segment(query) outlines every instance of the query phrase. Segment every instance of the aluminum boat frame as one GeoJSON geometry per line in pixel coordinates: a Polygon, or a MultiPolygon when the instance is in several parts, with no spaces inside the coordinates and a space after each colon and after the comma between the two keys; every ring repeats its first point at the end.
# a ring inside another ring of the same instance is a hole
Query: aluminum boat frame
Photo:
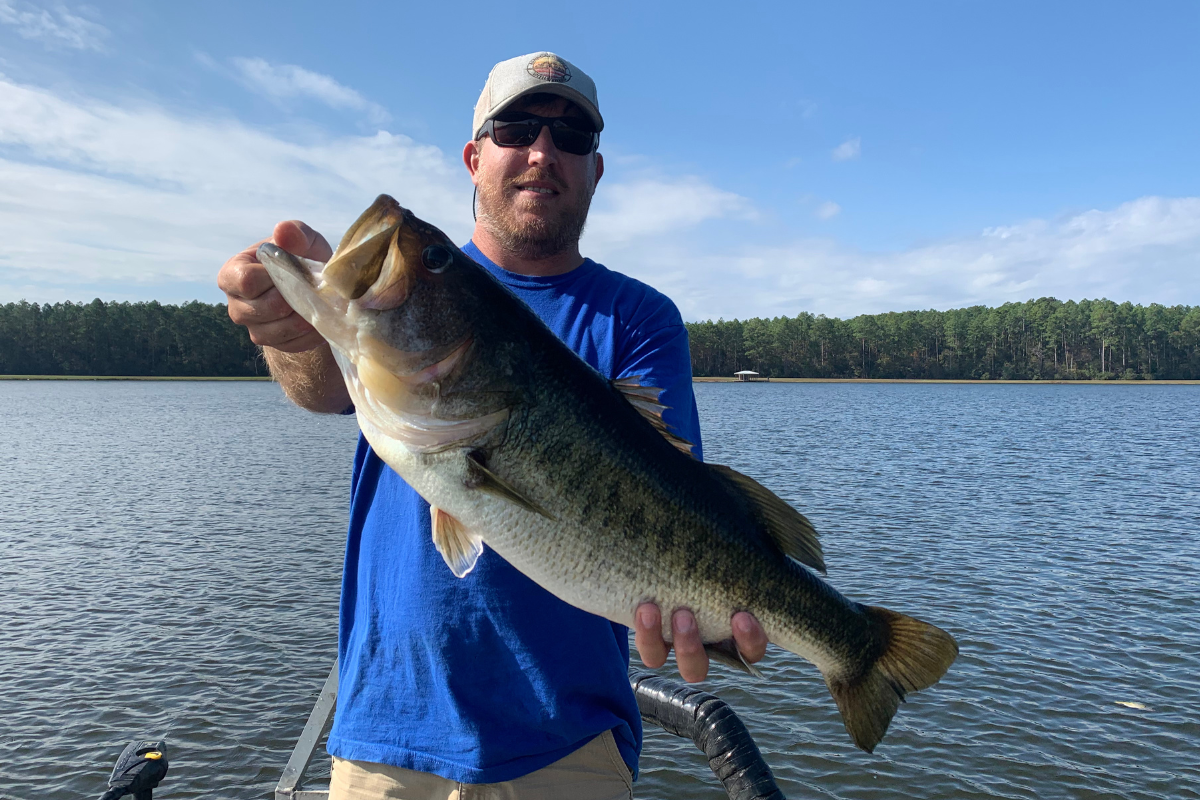
{"type": "MultiPolygon", "coordinates": [[[[716,696],[646,671],[630,668],[629,677],[643,720],[672,734],[691,739],[708,759],[709,765],[732,800],[785,800],[751,735],[733,710],[716,696]]],[[[337,697],[338,669],[335,661],[275,789],[274,800],[328,800],[329,788],[310,788],[304,785],[305,774],[313,760],[320,742],[332,723],[337,697]]]]}

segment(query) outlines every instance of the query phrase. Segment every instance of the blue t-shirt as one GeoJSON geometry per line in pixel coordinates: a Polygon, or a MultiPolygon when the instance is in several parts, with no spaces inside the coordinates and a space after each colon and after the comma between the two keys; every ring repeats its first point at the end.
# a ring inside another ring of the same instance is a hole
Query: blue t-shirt
{"type": "MultiPolygon", "coordinates": [[[[328,752],[341,758],[388,764],[440,775],[464,783],[492,783],[516,779],[559,760],[606,730],[612,730],[623,759],[636,776],[642,735],[640,717],[627,678],[629,651],[627,628],[574,608],[547,592],[487,548],[466,578],[455,578],[431,542],[429,506],[390,468],[384,464],[360,435],[354,466],[349,531],[343,579],[339,641],[339,689],[335,721],[328,740],[328,752]]],[[[676,306],[658,291],[589,260],[567,274],[544,278],[523,276],[500,269],[469,242],[463,250],[524,300],[568,346],[608,378],[640,376],[642,384],[662,387],[668,425],[700,449],[699,421],[692,389],[687,333],[676,306]]]]}

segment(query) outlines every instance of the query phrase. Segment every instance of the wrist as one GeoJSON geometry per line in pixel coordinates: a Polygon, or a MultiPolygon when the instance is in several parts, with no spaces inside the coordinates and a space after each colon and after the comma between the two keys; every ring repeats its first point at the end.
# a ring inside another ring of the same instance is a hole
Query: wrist
{"type": "Polygon", "coordinates": [[[329,345],[323,340],[317,347],[299,352],[286,352],[272,347],[263,347],[263,353],[273,379],[279,383],[285,394],[293,403],[308,410],[320,413],[341,413],[351,405],[351,400],[329,345]]]}

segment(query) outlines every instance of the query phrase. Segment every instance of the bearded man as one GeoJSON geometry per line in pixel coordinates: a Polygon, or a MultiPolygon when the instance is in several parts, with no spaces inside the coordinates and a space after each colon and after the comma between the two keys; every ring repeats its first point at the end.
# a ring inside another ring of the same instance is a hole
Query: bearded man
{"type": "MultiPolygon", "coordinates": [[[[628,629],[567,605],[486,549],[471,574],[455,579],[431,541],[429,506],[359,438],[354,465],[349,529],[341,601],[338,702],[327,748],[333,757],[331,800],[390,798],[630,798],[641,742],[641,722],[626,675],[629,656],[628,629]]],[[[701,449],[686,330],[674,303],[654,289],[581,256],[578,245],[596,186],[605,169],[597,144],[603,125],[594,83],[582,70],[554,54],[542,51],[496,64],[474,109],[473,136],[461,155],[478,193],[478,214],[472,238],[462,249],[531,307],[568,346],[609,379],[638,376],[644,384],[662,388],[668,426],[701,449]]],[[[350,413],[354,409],[328,344],[286,304],[255,256],[257,244],[229,259],[217,280],[229,298],[229,314],[262,347],[272,374],[293,402],[315,412],[350,413]]],[[[676,662],[685,680],[704,679],[709,663],[691,611],[670,608],[676,662]]],[[[636,610],[635,642],[644,664],[663,665],[669,648],[661,635],[661,610],[647,602],[636,610]]],[[[277,224],[271,242],[294,254],[324,261],[332,254],[325,238],[297,220],[277,224]]],[[[735,641],[748,661],[762,658],[767,638],[753,616],[741,611],[732,619],[735,641]]]]}

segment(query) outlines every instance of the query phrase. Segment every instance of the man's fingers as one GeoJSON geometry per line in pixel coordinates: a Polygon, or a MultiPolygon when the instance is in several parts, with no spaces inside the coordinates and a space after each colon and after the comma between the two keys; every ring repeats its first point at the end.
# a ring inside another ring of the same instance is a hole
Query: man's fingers
{"type": "Polygon", "coordinates": [[[263,242],[259,242],[235,255],[222,266],[217,277],[218,287],[232,299],[254,300],[275,285],[266,270],[258,261],[256,255],[257,248],[263,242]]]}
{"type": "Polygon", "coordinates": [[[748,663],[753,663],[759,661],[764,657],[768,641],[767,635],[755,617],[748,612],[743,611],[733,615],[732,620],[733,637],[739,651],[748,663]]]}
{"type": "Polygon", "coordinates": [[[332,254],[332,249],[323,236],[304,223],[298,220],[291,220],[278,223],[275,227],[272,239],[275,244],[284,250],[295,255],[323,262],[328,260],[332,254]]]}
{"type": "Polygon", "coordinates": [[[678,609],[672,616],[673,647],[675,651],[677,665],[681,676],[688,682],[696,682],[704,680],[707,676],[709,664],[708,656],[703,647],[698,627],[693,613],[686,609],[678,609]]]}
{"type": "Polygon", "coordinates": [[[231,317],[239,324],[250,324],[252,320],[243,321],[234,316],[232,305],[234,299],[250,301],[255,300],[273,288],[274,284],[267,270],[257,259],[257,248],[265,241],[272,241],[283,249],[296,255],[326,262],[333,252],[325,238],[302,222],[293,220],[277,223],[272,239],[258,242],[235,255],[224,264],[218,274],[218,286],[231,300],[231,317]]]}
{"type": "Polygon", "coordinates": [[[642,603],[635,612],[635,645],[643,664],[651,668],[661,667],[665,662],[669,648],[662,637],[662,623],[661,612],[655,603],[642,603]]]}
{"type": "Polygon", "coordinates": [[[254,325],[274,322],[285,319],[295,313],[276,287],[271,285],[267,290],[252,299],[243,299],[231,295],[228,304],[230,318],[238,325],[254,325]]]}
{"type": "Polygon", "coordinates": [[[278,344],[270,345],[273,349],[289,353],[300,353],[310,351],[326,343],[324,338],[314,330],[311,332],[278,344]]]}
{"type": "MultiPolygon", "coordinates": [[[[295,313],[275,286],[266,268],[258,261],[257,250],[261,241],[240,252],[226,262],[218,273],[217,285],[228,297],[228,313],[234,323],[245,326],[254,344],[292,353],[308,351],[322,344],[323,339],[308,322],[295,313]]],[[[272,240],[280,247],[296,255],[323,261],[329,258],[331,250],[324,237],[300,221],[287,221],[276,224],[272,240]]]]}
{"type": "MultiPolygon", "coordinates": [[[[707,677],[709,662],[693,612],[687,609],[676,610],[672,615],[671,624],[673,642],[667,645],[661,634],[661,611],[655,603],[645,603],[639,606],[635,614],[635,643],[644,665],[654,668],[664,665],[669,650],[674,649],[679,673],[688,682],[702,681],[707,677]]],[[[766,634],[755,617],[748,612],[738,612],[732,616],[731,625],[736,646],[748,663],[755,663],[764,657],[768,641],[766,634]]]]}
{"type": "Polygon", "coordinates": [[[258,345],[271,347],[288,352],[301,352],[309,350],[321,344],[323,339],[314,328],[290,307],[276,288],[272,285],[266,292],[251,300],[245,300],[230,296],[228,307],[229,316],[235,324],[246,326],[252,342],[258,345]]]}
{"type": "Polygon", "coordinates": [[[251,339],[256,345],[272,347],[287,352],[299,352],[310,349],[320,344],[324,340],[310,324],[294,312],[285,318],[269,322],[246,325],[251,339]]]}

